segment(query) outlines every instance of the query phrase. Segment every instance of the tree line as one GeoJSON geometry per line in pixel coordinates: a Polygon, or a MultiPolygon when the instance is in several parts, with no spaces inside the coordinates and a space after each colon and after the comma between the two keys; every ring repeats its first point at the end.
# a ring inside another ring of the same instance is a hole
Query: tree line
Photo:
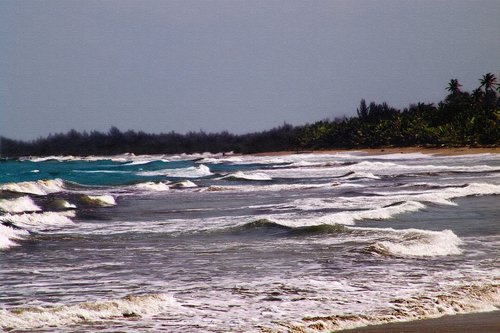
{"type": "Polygon", "coordinates": [[[362,99],[357,110],[356,116],[332,120],[323,120],[310,124],[295,126],[285,123],[281,126],[266,131],[236,135],[226,131],[217,133],[193,132],[182,134],[173,132],[157,134],[152,134],[130,130],[123,132],[114,126],[106,133],[95,131],[90,132],[72,130],[66,133],[54,134],[31,141],[14,140],[1,137],[1,152],[4,157],[63,155],[109,155],[129,152],[137,154],[166,154],[232,151],[242,153],[250,153],[287,150],[343,148],[356,148],[423,145],[428,146],[495,146],[500,144],[500,87],[495,76],[489,72],[480,79],[479,87],[471,92],[462,91],[461,85],[457,79],[451,79],[447,87],[448,95],[436,105],[432,103],[421,103],[413,104],[401,110],[390,106],[386,102],[379,104],[372,102],[368,104],[362,99]]]}

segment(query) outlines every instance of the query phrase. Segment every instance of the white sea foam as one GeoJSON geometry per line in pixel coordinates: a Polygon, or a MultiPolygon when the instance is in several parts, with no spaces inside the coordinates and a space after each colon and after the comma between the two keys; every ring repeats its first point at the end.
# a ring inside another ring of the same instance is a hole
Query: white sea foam
{"type": "Polygon", "coordinates": [[[171,185],[172,188],[192,188],[197,187],[197,185],[191,181],[187,180],[179,182],[178,182],[171,185]]]}
{"type": "Polygon", "coordinates": [[[134,188],[145,191],[152,191],[157,192],[168,191],[170,188],[166,183],[162,182],[145,182],[143,183],[139,183],[133,186],[134,188]]]}
{"type": "MultiPolygon", "coordinates": [[[[240,192],[251,192],[266,191],[270,192],[277,191],[302,190],[305,190],[319,188],[326,188],[334,186],[346,187],[350,187],[351,184],[341,184],[323,183],[321,184],[280,184],[258,185],[247,185],[242,186],[234,185],[236,186],[215,185],[202,189],[202,191],[217,191],[240,192]]],[[[357,185],[353,184],[353,187],[357,187],[357,185]]]]}
{"type": "Polygon", "coordinates": [[[161,294],[150,294],[148,295],[131,295],[119,299],[80,303],[73,305],[66,305],[50,307],[33,307],[17,308],[9,310],[0,310],[0,327],[4,329],[17,329],[28,330],[45,327],[62,326],[94,322],[106,320],[121,319],[129,317],[150,317],[180,306],[172,296],[161,294]]]}
{"type": "Polygon", "coordinates": [[[154,159],[136,160],[135,160],[125,164],[124,165],[128,166],[139,165],[143,165],[148,164],[154,162],[165,162],[163,163],[171,162],[167,159],[161,158],[156,159],[152,158],[154,159]]]}
{"type": "Polygon", "coordinates": [[[196,167],[191,167],[175,169],[165,169],[153,171],[145,171],[137,172],[137,175],[144,176],[162,176],[184,178],[197,178],[204,177],[212,175],[212,173],[208,167],[202,164],[196,167]]]}
{"type": "Polygon", "coordinates": [[[25,236],[29,234],[26,230],[16,229],[10,227],[2,224],[0,224],[0,249],[6,249],[17,245],[14,240],[18,239],[22,239],[24,235],[25,236]]]}
{"type": "Polygon", "coordinates": [[[53,156],[39,157],[27,157],[20,159],[23,160],[29,160],[33,162],[42,162],[54,160],[59,161],[71,161],[79,158],[69,155],[65,156],[59,155],[58,156],[52,155],[53,156]]]}
{"type": "Polygon", "coordinates": [[[369,219],[383,219],[388,216],[401,210],[408,211],[413,211],[424,208],[426,203],[430,203],[448,205],[457,205],[450,199],[476,195],[489,195],[500,194],[500,185],[489,184],[485,183],[474,183],[464,186],[447,187],[421,191],[406,191],[374,192],[371,194],[378,194],[367,196],[363,195],[346,197],[340,196],[332,198],[312,198],[296,199],[285,204],[288,206],[292,206],[298,209],[306,211],[312,211],[326,209],[351,210],[356,210],[347,212],[338,213],[338,215],[344,215],[353,216],[354,220],[369,219]],[[386,215],[387,211],[391,214],[386,215]]]}
{"type": "Polygon", "coordinates": [[[221,179],[233,179],[237,180],[238,179],[245,180],[266,181],[273,180],[270,176],[265,173],[260,172],[246,173],[239,171],[237,171],[237,172],[229,174],[225,176],[221,177],[221,179]]]}
{"type": "Polygon", "coordinates": [[[64,183],[62,179],[54,179],[50,180],[44,180],[32,181],[13,183],[8,183],[0,185],[0,190],[10,191],[13,192],[26,193],[38,195],[45,195],[62,191],[64,187],[64,183]]]}
{"type": "Polygon", "coordinates": [[[31,198],[27,196],[17,198],[13,199],[0,199],[0,210],[6,212],[13,213],[28,212],[41,211],[40,207],[35,204],[31,198]]]}
{"type": "MultiPolygon", "coordinates": [[[[334,224],[353,225],[357,221],[369,219],[372,220],[382,220],[389,219],[399,214],[417,211],[426,207],[425,205],[419,202],[409,201],[395,205],[386,207],[377,207],[372,209],[349,211],[345,211],[334,213],[320,213],[304,215],[302,214],[292,214],[288,213],[269,216],[265,217],[274,222],[291,227],[295,227],[312,226],[326,224],[334,224]]],[[[328,205],[318,199],[314,200],[306,201],[298,207],[304,210],[315,210],[327,208],[328,205]]]]}
{"type": "MultiPolygon", "coordinates": [[[[344,165],[338,163],[338,160],[331,162],[320,162],[320,166],[298,168],[291,166],[272,169],[267,171],[271,176],[283,178],[305,178],[328,177],[340,177],[350,172],[369,173],[376,177],[385,176],[390,176],[408,174],[450,172],[468,172],[473,173],[499,171],[499,168],[487,165],[476,165],[472,166],[464,165],[456,165],[456,166],[433,164],[407,164],[397,163],[390,161],[361,161],[357,163],[344,165]]],[[[432,163],[426,160],[425,163],[432,163]]]]}
{"type": "Polygon", "coordinates": [[[116,205],[116,202],[114,197],[110,195],[83,195],[82,200],[87,203],[90,204],[103,207],[107,207],[116,205]]]}
{"type": "Polygon", "coordinates": [[[4,215],[0,216],[0,221],[12,222],[15,226],[22,228],[27,229],[31,231],[48,230],[73,223],[70,217],[76,216],[73,211],[68,211],[66,212],[54,212],[32,213],[14,214],[8,213],[4,215]]]}
{"type": "Polygon", "coordinates": [[[417,294],[405,297],[391,299],[388,303],[389,308],[383,310],[379,313],[367,312],[318,316],[304,316],[300,319],[294,321],[278,322],[265,328],[265,331],[274,333],[287,331],[300,332],[330,332],[355,328],[364,326],[424,319],[425,318],[435,318],[447,315],[475,312],[484,312],[498,310],[497,306],[500,302],[500,285],[496,284],[484,285],[472,284],[474,285],[464,285],[432,294],[417,294]]]}
{"type": "Polygon", "coordinates": [[[451,230],[436,231],[432,231],[416,229],[397,230],[391,229],[382,229],[389,234],[397,236],[389,240],[378,241],[370,247],[370,250],[386,255],[390,255],[402,257],[431,257],[438,256],[457,255],[463,253],[459,247],[462,243],[459,237],[454,234],[451,230]]]}
{"type": "Polygon", "coordinates": [[[423,202],[428,202],[451,205],[456,205],[449,200],[452,199],[469,196],[492,195],[496,195],[500,194],[500,185],[484,183],[472,183],[465,186],[449,187],[429,190],[424,192],[415,191],[413,194],[411,191],[395,191],[388,193],[380,192],[376,192],[377,194],[386,196],[384,197],[391,201],[398,201],[411,200],[423,202]]]}

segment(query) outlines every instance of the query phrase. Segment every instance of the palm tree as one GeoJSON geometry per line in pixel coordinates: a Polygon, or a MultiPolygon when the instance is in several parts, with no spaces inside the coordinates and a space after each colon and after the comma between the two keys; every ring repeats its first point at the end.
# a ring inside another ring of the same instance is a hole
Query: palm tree
{"type": "Polygon", "coordinates": [[[495,88],[496,85],[497,87],[497,80],[493,73],[488,73],[484,75],[483,76],[481,80],[480,78],[480,84],[481,82],[480,88],[484,87],[485,93],[487,93],[495,88]]]}
{"type": "Polygon", "coordinates": [[[446,89],[453,95],[455,95],[459,93],[460,91],[460,87],[462,86],[458,81],[457,79],[451,79],[449,83],[447,88],[446,89]]]}
{"type": "Polygon", "coordinates": [[[484,87],[484,105],[487,110],[493,111],[497,103],[497,98],[495,89],[498,85],[495,75],[491,73],[484,74],[480,82],[481,84],[479,88],[484,87]]]}
{"type": "Polygon", "coordinates": [[[482,88],[476,88],[472,93],[472,97],[474,101],[480,101],[482,100],[484,96],[484,92],[480,89],[482,88]]]}

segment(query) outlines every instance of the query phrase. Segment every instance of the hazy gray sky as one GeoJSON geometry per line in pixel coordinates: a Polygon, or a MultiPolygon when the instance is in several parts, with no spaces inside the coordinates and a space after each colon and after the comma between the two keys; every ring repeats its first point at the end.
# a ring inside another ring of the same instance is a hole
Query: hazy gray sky
{"type": "Polygon", "coordinates": [[[74,128],[78,130],[107,130],[112,124],[123,130],[132,129],[154,132],[177,131],[181,133],[192,130],[244,132],[267,129],[287,122],[297,124],[345,115],[353,115],[361,98],[402,106],[418,101],[435,102],[443,98],[448,80],[457,77],[466,89],[476,88],[480,77],[488,71],[500,75],[500,1],[424,1],[365,1],[359,0],[333,1],[228,1],[72,0],[0,0],[0,135],[21,139],[30,139],[74,128]]]}

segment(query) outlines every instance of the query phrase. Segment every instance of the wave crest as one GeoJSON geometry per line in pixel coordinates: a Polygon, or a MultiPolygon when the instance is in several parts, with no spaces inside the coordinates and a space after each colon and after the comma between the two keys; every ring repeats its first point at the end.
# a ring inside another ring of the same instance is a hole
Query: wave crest
{"type": "Polygon", "coordinates": [[[4,212],[11,213],[32,212],[39,211],[42,209],[35,204],[31,198],[27,196],[22,196],[24,197],[20,197],[13,199],[0,199],[0,210],[4,212]]]}
{"type": "Polygon", "coordinates": [[[52,212],[34,213],[12,214],[9,213],[2,216],[0,216],[0,221],[12,224],[16,227],[31,230],[43,230],[50,229],[54,227],[58,227],[62,225],[72,224],[74,222],[69,218],[74,216],[75,214],[72,210],[67,212],[52,212]]]}
{"type": "Polygon", "coordinates": [[[11,226],[0,224],[0,249],[7,249],[13,246],[17,245],[14,240],[22,239],[23,237],[28,235],[29,233],[25,230],[20,229],[11,227],[11,226]]]}
{"type": "Polygon", "coordinates": [[[63,191],[64,187],[64,181],[61,179],[53,179],[49,180],[30,181],[14,183],[7,183],[0,186],[0,190],[13,192],[33,194],[36,195],[45,195],[49,194],[63,191]]]}
{"type": "Polygon", "coordinates": [[[168,185],[162,182],[145,182],[143,183],[139,183],[133,186],[137,189],[139,190],[148,191],[158,192],[167,191],[171,188],[168,185]]]}
{"type": "Polygon", "coordinates": [[[49,307],[35,307],[17,308],[9,310],[0,310],[0,327],[4,329],[20,329],[27,330],[50,326],[62,326],[107,320],[118,318],[139,317],[149,317],[166,311],[173,306],[179,306],[173,297],[165,294],[149,294],[147,295],[130,295],[119,299],[80,303],[80,304],[49,307]]]}
{"type": "Polygon", "coordinates": [[[229,174],[225,176],[221,177],[221,179],[230,180],[244,180],[263,181],[268,181],[272,180],[272,179],[268,174],[260,172],[254,173],[244,173],[240,171],[237,171],[237,172],[229,174]]]}
{"type": "Polygon", "coordinates": [[[402,257],[429,257],[453,255],[457,255],[463,253],[459,247],[462,243],[459,237],[454,234],[451,230],[435,231],[431,231],[412,229],[399,231],[393,231],[399,234],[404,233],[395,239],[382,241],[377,242],[366,249],[367,251],[389,256],[402,257]]]}
{"type": "Polygon", "coordinates": [[[202,164],[196,167],[191,167],[175,169],[165,169],[153,171],[146,171],[138,172],[137,175],[142,176],[162,176],[180,178],[199,178],[209,176],[213,174],[206,165],[202,164]]]}
{"type": "Polygon", "coordinates": [[[82,201],[87,204],[95,206],[106,207],[115,206],[116,202],[114,197],[110,195],[83,195],[82,197],[82,201]]]}

